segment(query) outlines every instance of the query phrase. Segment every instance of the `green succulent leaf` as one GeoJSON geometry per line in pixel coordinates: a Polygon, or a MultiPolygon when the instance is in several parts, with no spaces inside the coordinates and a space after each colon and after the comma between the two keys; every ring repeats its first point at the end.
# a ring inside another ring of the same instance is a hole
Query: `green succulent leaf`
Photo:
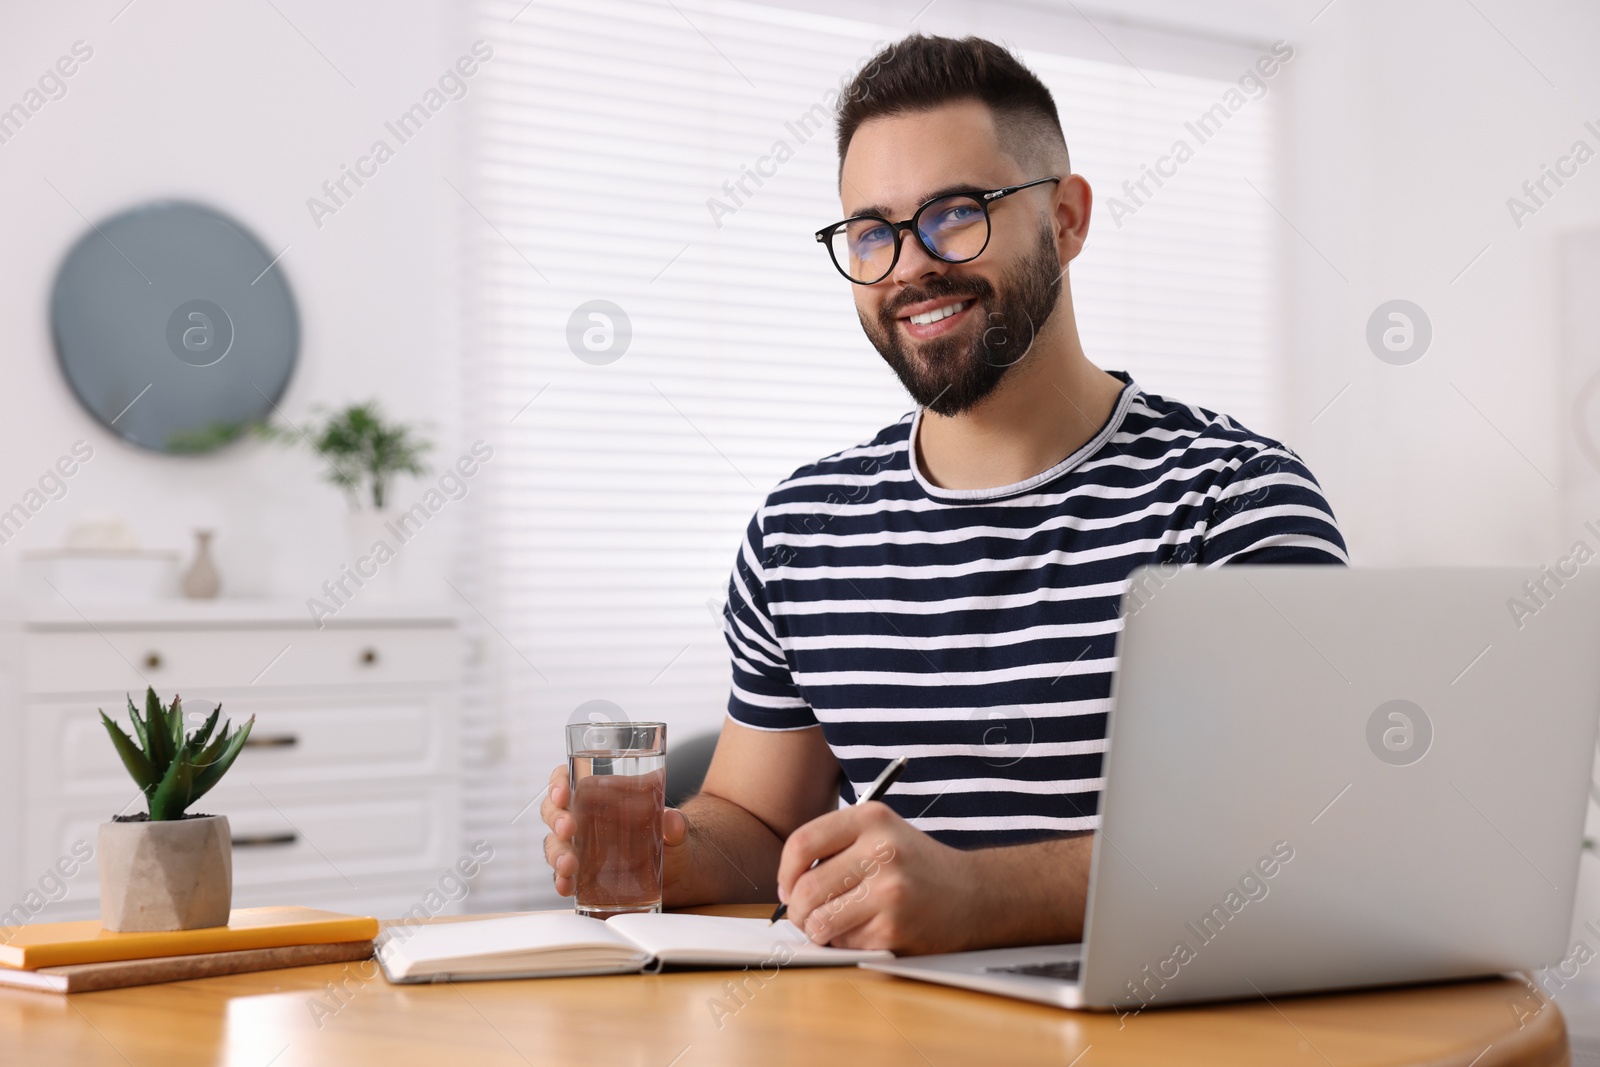
{"type": "Polygon", "coordinates": [[[129,713],[140,748],[144,751],[148,751],[149,745],[146,724],[140,717],[130,695],[127,699],[129,713]]]}
{"type": "Polygon", "coordinates": [[[155,772],[149,760],[131,737],[101,710],[101,718],[124,765],[139,787],[147,796],[156,782],[155,772]]]}
{"type": "Polygon", "coordinates": [[[145,721],[147,737],[146,753],[159,779],[165,776],[173,759],[177,747],[172,740],[172,730],[167,713],[151,686],[147,691],[145,713],[145,721]]]}
{"type": "Polygon", "coordinates": [[[181,819],[194,797],[193,787],[194,767],[187,757],[189,753],[183,748],[172,761],[166,774],[149,797],[149,817],[151,821],[163,821],[181,819]]]}
{"type": "Polygon", "coordinates": [[[167,712],[171,741],[175,755],[180,750],[184,743],[184,718],[181,706],[181,696],[176,694],[167,712]]]}
{"type": "Polygon", "coordinates": [[[195,753],[191,761],[199,773],[203,772],[216,763],[232,736],[225,724],[223,730],[217,733],[206,746],[195,753]]]}
{"type": "Polygon", "coordinates": [[[203,751],[219,719],[221,708],[220,702],[208,718],[201,729],[189,737],[189,746],[196,751],[203,751]]]}
{"type": "Polygon", "coordinates": [[[224,742],[221,749],[207,761],[196,761],[191,800],[197,799],[211,789],[230,767],[241,751],[249,735],[255,719],[253,714],[241,727],[230,735],[225,732],[216,740],[224,742]]]}

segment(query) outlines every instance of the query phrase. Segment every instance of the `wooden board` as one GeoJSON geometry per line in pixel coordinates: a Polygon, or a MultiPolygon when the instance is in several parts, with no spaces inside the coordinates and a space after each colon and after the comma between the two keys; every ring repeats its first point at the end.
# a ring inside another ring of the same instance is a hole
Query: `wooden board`
{"type": "Polygon", "coordinates": [[[373,956],[373,942],[368,940],[174,956],[139,960],[67,965],[27,971],[0,967],[0,985],[67,993],[84,992],[312,965],[364,960],[373,956]]]}

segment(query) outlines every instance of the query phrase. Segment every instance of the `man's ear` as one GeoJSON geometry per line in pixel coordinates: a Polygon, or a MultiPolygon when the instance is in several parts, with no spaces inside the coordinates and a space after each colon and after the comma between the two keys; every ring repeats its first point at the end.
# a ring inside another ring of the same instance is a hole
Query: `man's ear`
{"type": "Polygon", "coordinates": [[[1053,204],[1054,212],[1053,222],[1055,227],[1059,259],[1064,268],[1083,250],[1089,229],[1093,198],[1092,189],[1084,178],[1076,174],[1071,174],[1058,183],[1053,204]]]}

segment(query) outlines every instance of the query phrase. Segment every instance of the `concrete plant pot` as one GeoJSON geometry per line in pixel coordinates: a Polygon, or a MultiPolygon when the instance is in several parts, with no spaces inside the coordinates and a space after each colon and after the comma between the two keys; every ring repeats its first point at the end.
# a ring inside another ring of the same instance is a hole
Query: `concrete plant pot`
{"type": "Polygon", "coordinates": [[[230,915],[232,882],[230,829],[226,816],[210,815],[163,821],[111,821],[99,826],[98,851],[102,928],[109,931],[166,931],[226,925],[230,915]]]}

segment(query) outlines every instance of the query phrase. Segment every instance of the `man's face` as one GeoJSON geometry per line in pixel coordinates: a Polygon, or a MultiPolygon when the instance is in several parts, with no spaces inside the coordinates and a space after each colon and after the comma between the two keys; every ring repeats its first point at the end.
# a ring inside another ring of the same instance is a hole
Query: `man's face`
{"type": "MultiPolygon", "coordinates": [[[[930,256],[908,229],[902,233],[899,259],[888,277],[873,285],[852,285],[863,330],[918,404],[943,415],[957,415],[980,403],[1026,354],[1055,305],[1061,289],[1061,264],[1050,210],[1056,185],[1047,183],[997,201],[990,210],[991,236],[978,258],[956,265],[930,256]]],[[[928,111],[876,118],[862,124],[853,135],[842,169],[841,200],[846,217],[869,212],[896,221],[909,219],[926,200],[953,190],[990,190],[1048,176],[1023,172],[1017,163],[1001,151],[990,110],[978,101],[962,101],[928,111]]]]}

